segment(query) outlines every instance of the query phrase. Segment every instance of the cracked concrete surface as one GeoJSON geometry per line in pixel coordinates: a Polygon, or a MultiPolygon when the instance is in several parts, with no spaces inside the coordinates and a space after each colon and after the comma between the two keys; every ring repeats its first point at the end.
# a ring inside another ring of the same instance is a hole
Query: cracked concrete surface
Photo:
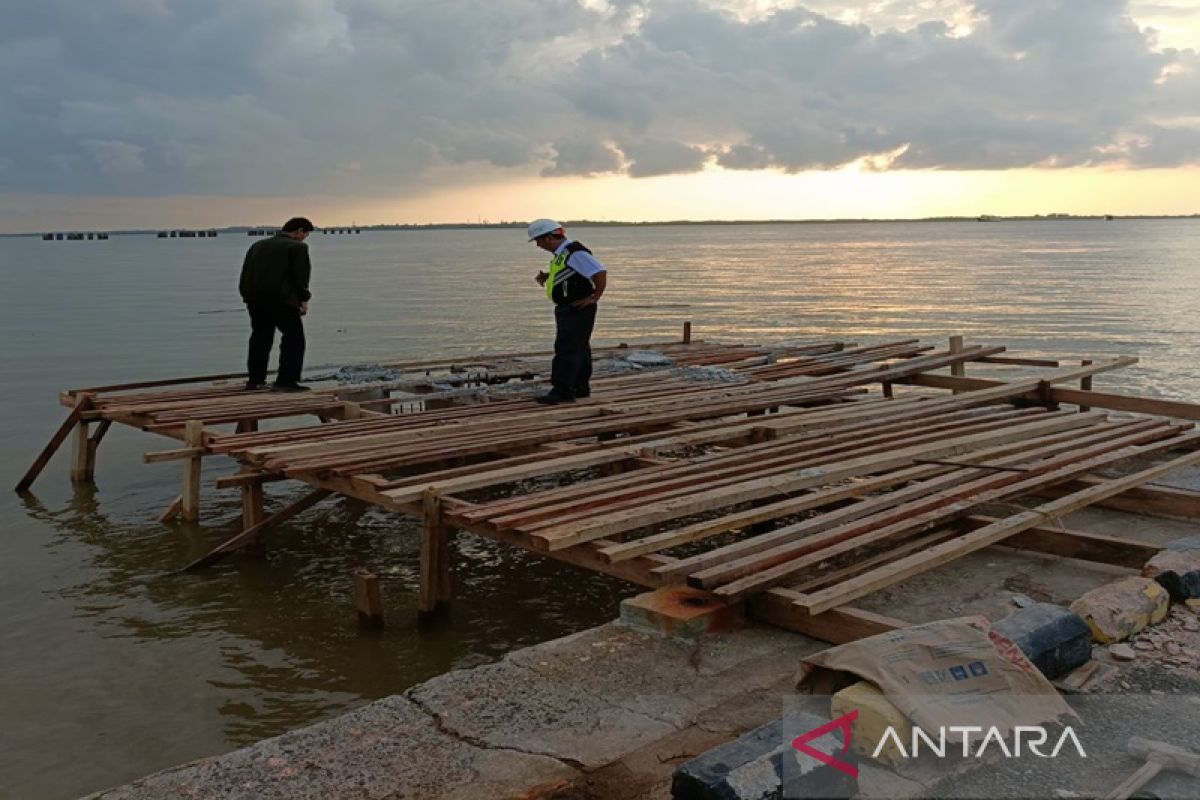
{"type": "Polygon", "coordinates": [[[146,800],[164,798],[375,800],[481,798],[661,796],[661,780],[680,762],[779,713],[800,657],[825,645],[785,631],[753,626],[686,644],[612,623],[510,654],[499,662],[439,676],[402,694],[371,703],[345,715],[225,755],[188,764],[91,796],[91,800],[146,800]]]}

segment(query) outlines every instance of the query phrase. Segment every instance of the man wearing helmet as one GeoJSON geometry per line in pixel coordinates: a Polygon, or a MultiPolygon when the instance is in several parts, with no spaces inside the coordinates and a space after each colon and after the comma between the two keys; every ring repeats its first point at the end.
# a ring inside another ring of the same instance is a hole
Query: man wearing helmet
{"type": "Polygon", "coordinates": [[[590,345],[599,300],[606,288],[606,269],[584,245],[567,238],[562,225],[551,219],[537,219],[528,226],[529,241],[553,255],[548,272],[540,271],[536,277],[538,284],[544,286],[548,297],[555,305],[556,334],[551,374],[552,390],[536,399],[540,404],[568,403],[589,396],[592,361],[590,345]]]}

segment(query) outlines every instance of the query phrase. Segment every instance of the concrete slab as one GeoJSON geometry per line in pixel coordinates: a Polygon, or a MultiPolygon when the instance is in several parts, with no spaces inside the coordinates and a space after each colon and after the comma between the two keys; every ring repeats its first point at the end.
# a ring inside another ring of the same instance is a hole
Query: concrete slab
{"type": "Polygon", "coordinates": [[[160,800],[167,797],[236,800],[328,800],[332,798],[422,798],[426,800],[475,800],[481,797],[510,797],[526,792],[531,786],[565,784],[579,774],[561,761],[508,749],[481,748],[441,731],[431,717],[407,699],[395,695],[331,720],[270,739],[224,756],[196,762],[153,775],[128,785],[91,796],[90,800],[160,800]]]}
{"type": "Polygon", "coordinates": [[[726,699],[776,684],[796,671],[801,655],[825,647],[804,637],[766,628],[746,628],[689,644],[641,632],[613,623],[514,653],[498,664],[440,676],[410,691],[409,696],[441,719],[447,728],[476,741],[550,755],[587,768],[595,768],[687,726],[726,699]]]}

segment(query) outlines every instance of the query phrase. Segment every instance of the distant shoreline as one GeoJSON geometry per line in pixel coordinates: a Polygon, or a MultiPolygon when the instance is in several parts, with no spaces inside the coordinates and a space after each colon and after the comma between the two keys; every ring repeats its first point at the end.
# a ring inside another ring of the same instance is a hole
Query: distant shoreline
{"type": "MultiPolygon", "coordinates": [[[[917,218],[878,218],[711,220],[630,221],[568,220],[563,221],[564,227],[640,227],[844,224],[915,223],[941,222],[1084,221],[1174,220],[1200,219],[1200,213],[1186,215],[1076,215],[1062,214],[1011,216],[990,215],[968,216],[948,216],[917,218]]],[[[476,223],[464,222],[409,224],[343,225],[330,226],[330,230],[389,231],[432,230],[520,229],[528,223],[503,221],[498,223],[482,222],[476,223]]],[[[228,234],[244,234],[252,230],[274,230],[275,226],[252,225],[248,226],[177,228],[133,229],[117,230],[87,229],[82,232],[101,232],[113,235],[155,235],[161,230],[202,230],[228,234]]],[[[81,232],[80,228],[12,233],[0,233],[0,238],[39,237],[46,233],[81,232]]]]}

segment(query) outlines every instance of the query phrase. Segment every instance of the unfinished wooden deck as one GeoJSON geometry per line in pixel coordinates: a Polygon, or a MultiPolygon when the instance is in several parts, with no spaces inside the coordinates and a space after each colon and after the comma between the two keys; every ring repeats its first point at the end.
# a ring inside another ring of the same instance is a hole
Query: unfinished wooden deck
{"type": "MultiPolygon", "coordinates": [[[[185,568],[200,569],[259,539],[265,530],[333,496],[347,496],[422,519],[420,607],[427,612],[450,600],[448,541],[455,529],[481,535],[649,587],[686,582],[730,603],[744,601],[754,617],[831,641],[848,641],[905,623],[852,607],[864,595],[995,543],[1126,566],[1140,565],[1154,549],[1142,543],[1063,529],[1056,519],[1091,504],[1184,517],[1200,515],[1200,493],[1146,486],[1150,481],[1200,461],[1200,434],[1190,429],[1200,406],[1089,391],[1091,376],[1134,363],[1129,357],[1072,364],[1004,356],[1003,347],[967,346],[956,336],[944,350],[912,340],[862,347],[830,342],[775,349],[690,342],[639,346],[668,356],[675,368],[598,376],[590,400],[543,407],[517,392],[537,385],[548,370],[548,353],[530,353],[396,364],[406,377],[390,383],[319,390],[301,395],[242,390],[230,375],[64,391],[70,415],[17,489],[26,490],[59,444],[74,435],[73,480],[91,481],[99,439],[113,422],[180,440],[184,447],[147,453],[146,461],[180,460],[184,469],[182,493],[162,517],[199,517],[201,458],[227,456],[234,469],[216,485],[243,493],[243,532],[185,568]],[[311,489],[294,504],[266,515],[262,484],[289,479],[311,489]],[[1003,381],[965,377],[967,363],[1019,364],[1037,376],[1003,381]],[[721,380],[698,380],[682,367],[719,367],[721,380]],[[570,483],[548,487],[549,479],[566,474],[570,483]]],[[[597,361],[621,355],[622,347],[595,350],[597,361]]]]}

